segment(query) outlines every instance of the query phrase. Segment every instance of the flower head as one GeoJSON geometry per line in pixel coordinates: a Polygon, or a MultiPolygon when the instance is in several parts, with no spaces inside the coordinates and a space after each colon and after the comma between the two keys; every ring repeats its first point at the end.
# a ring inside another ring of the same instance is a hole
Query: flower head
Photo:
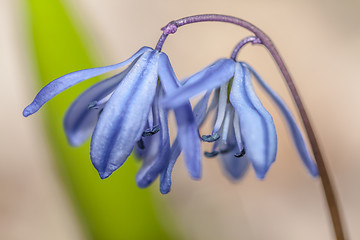
{"type": "MultiPolygon", "coordinates": [[[[234,179],[240,179],[248,167],[248,161],[251,162],[256,174],[259,179],[263,179],[272,163],[275,161],[277,149],[277,139],[275,127],[272,117],[264,107],[255,92],[251,82],[251,74],[254,75],[260,84],[275,102],[285,117],[286,121],[290,128],[294,142],[301,158],[311,174],[315,176],[318,174],[316,166],[306,146],[303,136],[292,115],[282,100],[262,79],[248,64],[241,62],[237,62],[231,59],[221,59],[190,77],[186,79],[184,86],[164,98],[163,103],[166,107],[175,107],[187,100],[191,97],[203,91],[207,91],[204,96],[199,102],[208,101],[210,94],[214,90],[213,102],[209,107],[207,112],[216,106],[217,112],[212,134],[203,136],[203,141],[214,142],[213,152],[205,152],[205,156],[211,157],[217,155],[221,155],[224,168],[230,177],[234,179]]],[[[199,113],[194,110],[195,117],[199,113]]]]}
{"type": "MultiPolygon", "coordinates": [[[[31,104],[24,109],[23,115],[28,116],[36,112],[50,99],[66,89],[86,79],[129,65],[126,69],[114,76],[100,82],[89,88],[77,98],[67,111],[64,120],[64,126],[67,138],[71,145],[79,146],[91,136],[91,148],[90,153],[91,159],[101,178],[106,178],[126,161],[135,146],[140,156],[144,159],[143,164],[136,177],[136,181],[139,187],[146,187],[155,180],[158,175],[164,172],[169,162],[169,157],[175,149],[170,147],[170,143],[167,119],[167,112],[159,105],[159,101],[164,95],[175,91],[180,85],[173,71],[168,58],[166,54],[147,47],[143,47],[131,57],[125,61],[117,64],[104,67],[83,70],[71,73],[54,80],[41,89],[31,104]]],[[[201,158],[200,145],[196,123],[189,102],[185,102],[174,109],[178,127],[178,136],[177,151],[183,151],[187,168],[191,176],[196,179],[201,177],[201,158]]]]}

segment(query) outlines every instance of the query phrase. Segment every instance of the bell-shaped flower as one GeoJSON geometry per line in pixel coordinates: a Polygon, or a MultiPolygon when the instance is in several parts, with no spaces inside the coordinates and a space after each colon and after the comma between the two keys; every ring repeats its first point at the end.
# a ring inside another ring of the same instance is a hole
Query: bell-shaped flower
{"type": "MultiPolygon", "coordinates": [[[[91,136],[90,156],[93,164],[99,173],[101,178],[106,178],[126,161],[135,146],[138,150],[139,155],[144,159],[143,164],[136,177],[136,181],[139,187],[146,187],[155,180],[158,175],[164,172],[169,163],[169,157],[174,150],[170,146],[170,142],[167,118],[167,113],[159,104],[160,99],[165,95],[174,92],[180,85],[172,69],[168,58],[165,53],[147,47],[143,47],[126,61],[109,66],[89,69],[73,72],[52,81],[39,92],[31,104],[24,109],[23,114],[26,117],[38,111],[47,101],[68,88],[82,81],[119,68],[129,65],[126,69],[114,76],[104,80],[94,85],[81,94],[72,104],[65,115],[64,122],[65,133],[70,144],[74,146],[79,146],[91,136]]],[[[201,152],[197,127],[189,101],[174,108],[178,129],[178,144],[176,148],[183,152],[186,165],[191,176],[196,179],[201,177],[201,152]]]]}
{"type": "Polygon", "coordinates": [[[202,135],[203,141],[214,143],[212,152],[205,152],[205,156],[210,157],[220,155],[225,170],[232,179],[238,179],[242,177],[247,168],[247,163],[250,161],[258,178],[263,179],[271,165],[275,161],[277,149],[277,138],[275,126],[272,117],[269,113],[263,106],[256,94],[251,81],[251,73],[278,106],[283,114],[290,129],[296,147],[303,162],[312,176],[317,176],[318,173],[317,168],[308,150],[303,136],[290,111],[280,97],[268,86],[254,69],[247,64],[242,62],[237,62],[231,59],[221,59],[185,80],[186,82],[183,87],[168,95],[162,101],[163,105],[170,108],[178,106],[182,104],[192,97],[202,92],[207,91],[199,103],[203,102],[207,102],[212,91],[214,91],[212,102],[208,108],[204,108],[201,113],[196,112],[194,107],[194,115],[206,115],[212,108],[216,108],[216,117],[211,135],[202,135]]]}

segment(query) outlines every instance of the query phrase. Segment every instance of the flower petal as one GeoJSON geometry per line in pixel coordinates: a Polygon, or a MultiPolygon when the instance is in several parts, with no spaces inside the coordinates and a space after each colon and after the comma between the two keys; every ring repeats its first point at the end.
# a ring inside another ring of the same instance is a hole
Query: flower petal
{"type": "Polygon", "coordinates": [[[78,71],[67,74],[61,77],[56,79],[49,83],[39,91],[32,103],[30,104],[24,109],[23,114],[26,117],[33,114],[39,110],[45,103],[58,94],[70,87],[84,80],[91,78],[127,65],[143,53],[152,50],[148,47],[142,47],[141,49],[128,59],[120,63],[108,66],[88,69],[78,71]]]}
{"type": "Polygon", "coordinates": [[[168,128],[167,114],[165,110],[159,107],[159,97],[161,97],[160,94],[155,96],[154,104],[158,111],[158,121],[161,128],[159,132],[151,137],[153,138],[151,144],[150,148],[150,152],[146,156],[143,165],[136,175],[136,182],[139,188],[144,188],[150,185],[163,170],[166,166],[168,164],[170,152],[170,140],[168,128]]]}
{"type": "Polygon", "coordinates": [[[178,135],[187,168],[192,178],[197,179],[201,178],[201,159],[202,161],[201,152],[201,147],[198,130],[195,121],[191,108],[188,104],[187,106],[179,107],[175,108],[174,110],[176,118],[178,131],[178,135]]]}
{"type": "MultiPolygon", "coordinates": [[[[182,151],[183,151],[185,162],[190,175],[195,179],[199,179],[201,176],[201,149],[198,130],[196,124],[189,101],[186,101],[174,109],[178,130],[178,136],[182,151]]],[[[166,54],[160,52],[159,65],[159,75],[161,83],[164,88],[167,95],[177,90],[180,85],[171,66],[170,62],[166,54]]]]}
{"type": "Polygon", "coordinates": [[[241,134],[248,159],[252,161],[256,174],[259,179],[263,179],[272,162],[275,160],[277,147],[277,140],[275,127],[271,116],[262,105],[255,92],[252,86],[249,71],[245,68],[242,67],[240,63],[237,63],[232,87],[230,95],[230,101],[237,112],[240,122],[241,130],[241,134]]]}
{"type": "MultiPolygon", "coordinates": [[[[181,148],[179,143],[179,139],[177,136],[171,148],[169,162],[167,167],[163,171],[160,176],[160,190],[162,194],[166,194],[170,191],[171,187],[171,177],[174,165],[181,152],[181,148]]],[[[207,106],[211,92],[212,91],[208,91],[203,97],[195,106],[193,112],[195,119],[196,124],[198,127],[202,124],[205,119],[207,114],[206,109],[207,111],[207,106]]]]}
{"type": "Polygon", "coordinates": [[[90,137],[94,129],[99,117],[99,115],[103,109],[104,105],[96,109],[89,109],[89,103],[99,100],[105,97],[114,91],[114,90],[122,79],[123,79],[130,70],[134,64],[131,64],[127,69],[120,73],[114,76],[100,82],[94,85],[88,89],[77,98],[68,109],[66,114],[64,118],[64,127],[67,138],[69,142],[72,146],[79,146],[90,137]]]}
{"type": "Polygon", "coordinates": [[[91,142],[91,149],[90,153],[93,164],[98,171],[101,178],[105,178],[122,165],[130,154],[136,142],[140,139],[147,121],[148,115],[154,98],[158,76],[157,74],[159,53],[155,50],[150,52],[146,52],[139,58],[134,66],[127,75],[120,83],[105,107],[95,128],[91,142]]]}
{"type": "Polygon", "coordinates": [[[234,155],[240,152],[237,146],[233,148],[233,150],[220,155],[221,159],[221,162],[228,177],[233,180],[239,180],[244,176],[248,169],[250,161],[249,162],[248,158],[246,154],[245,155],[241,157],[237,157],[234,155]]]}
{"type": "Polygon", "coordinates": [[[298,152],[303,162],[312,176],[318,176],[318,172],[317,167],[307,147],[303,136],[294,118],[284,102],[270,87],[260,76],[252,67],[245,63],[242,63],[242,65],[249,69],[258,81],[263,88],[270,96],[280,109],[285,118],[292,135],[294,141],[298,152]]]}
{"type": "MultiPolygon", "coordinates": [[[[221,152],[220,156],[222,165],[228,177],[232,180],[240,180],[244,175],[246,173],[249,166],[250,161],[248,159],[247,154],[241,157],[235,157],[236,154],[240,153],[240,151],[236,143],[234,132],[234,129],[231,127],[227,140],[227,144],[225,145],[233,146],[231,150],[232,151],[221,152]]],[[[219,148],[222,149],[222,145],[221,141],[220,144],[219,148]]]]}
{"type": "Polygon", "coordinates": [[[232,59],[220,59],[212,65],[202,70],[201,74],[196,74],[188,79],[187,82],[183,87],[178,89],[165,97],[162,102],[163,105],[168,108],[173,108],[185,102],[190,98],[204,91],[216,88],[227,82],[232,78],[234,73],[235,63],[232,59]]]}
{"type": "Polygon", "coordinates": [[[170,191],[171,187],[171,179],[173,168],[175,164],[177,159],[179,156],[181,152],[181,148],[180,146],[178,137],[177,137],[174,142],[171,148],[168,166],[164,169],[160,176],[160,191],[162,194],[166,194],[170,191]]]}
{"type": "Polygon", "coordinates": [[[237,157],[241,152],[238,147],[236,143],[235,131],[233,125],[233,121],[235,121],[234,114],[234,108],[228,103],[224,122],[219,130],[222,136],[226,136],[226,139],[222,139],[214,143],[212,149],[212,153],[205,152],[205,157],[211,157],[218,156],[223,169],[227,177],[231,180],[238,180],[242,178],[246,172],[248,168],[250,162],[247,158],[246,154],[241,155],[241,157],[237,157]]]}

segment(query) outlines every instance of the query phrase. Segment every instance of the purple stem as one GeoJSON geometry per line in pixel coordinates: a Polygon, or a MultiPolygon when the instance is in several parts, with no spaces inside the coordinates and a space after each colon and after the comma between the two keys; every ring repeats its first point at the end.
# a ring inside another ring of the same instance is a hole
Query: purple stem
{"type": "Polygon", "coordinates": [[[309,139],[318,168],[323,188],[333,225],[334,232],[337,240],[346,240],[342,226],[339,208],[338,208],[334,189],[331,183],[318,143],[306,112],[297,90],[291,77],[280,55],[269,37],[257,27],[246,21],[235,17],[223,15],[211,14],[205,14],[203,15],[198,15],[182,18],[171,22],[162,28],[163,33],[155,48],[160,51],[168,35],[176,32],[178,27],[192,23],[213,21],[220,22],[225,22],[235,24],[247,29],[255,34],[255,35],[268,50],[274,59],[280,70],[291,93],[296,104],[309,139]]]}
{"type": "Polygon", "coordinates": [[[261,40],[255,36],[248,36],[240,41],[236,46],[233,51],[232,55],[231,56],[231,60],[232,58],[235,62],[237,57],[238,53],[242,47],[248,43],[257,44],[261,44],[261,40]]]}

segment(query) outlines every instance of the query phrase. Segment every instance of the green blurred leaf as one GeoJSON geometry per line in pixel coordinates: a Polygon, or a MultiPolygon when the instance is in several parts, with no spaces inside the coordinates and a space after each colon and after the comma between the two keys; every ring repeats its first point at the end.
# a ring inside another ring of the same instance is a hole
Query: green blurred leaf
{"type": "MultiPolygon", "coordinates": [[[[68,90],[49,102],[42,110],[45,116],[47,132],[51,140],[50,142],[56,154],[57,165],[81,217],[92,239],[170,239],[169,232],[159,221],[160,217],[169,224],[165,210],[155,207],[156,203],[148,189],[144,190],[137,188],[134,179],[138,165],[133,158],[128,159],[126,163],[108,179],[102,181],[91,163],[89,155],[89,143],[80,148],[72,148],[68,146],[62,127],[62,121],[64,113],[71,102],[81,91],[92,84],[95,80],[90,80],[85,83],[68,90]]],[[[39,87],[43,86],[50,81],[69,72],[100,65],[94,65],[91,57],[82,40],[84,33],[78,31],[73,24],[60,0],[26,0],[27,5],[31,48],[33,46],[34,60],[34,65],[37,69],[39,74],[39,87]]]]}

